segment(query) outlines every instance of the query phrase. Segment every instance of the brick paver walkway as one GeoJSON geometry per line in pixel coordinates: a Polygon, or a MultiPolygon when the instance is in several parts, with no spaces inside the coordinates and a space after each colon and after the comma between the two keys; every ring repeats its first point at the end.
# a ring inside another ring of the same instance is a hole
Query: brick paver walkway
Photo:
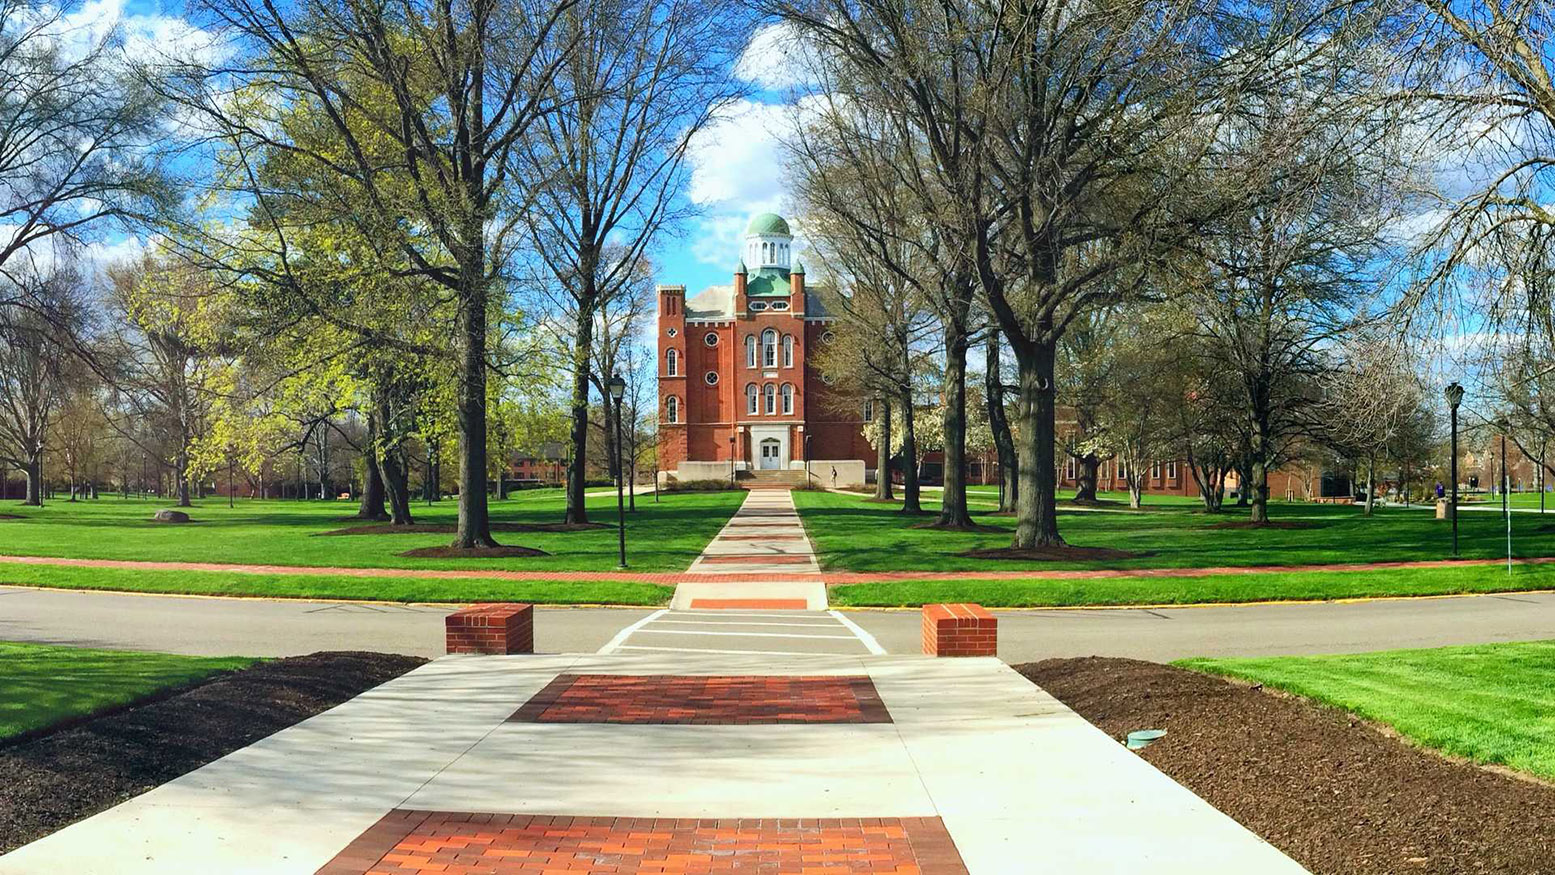
{"type": "Polygon", "coordinates": [[[513,722],[563,723],[733,725],[887,723],[891,719],[868,676],[661,676],[577,675],[563,673],[509,718],[513,722]]]}
{"type": "Polygon", "coordinates": [[[564,817],[393,810],[316,875],[563,875],[567,873],[612,873],[616,875],[870,875],[966,875],[967,871],[940,818],[702,819],[564,817]]]}

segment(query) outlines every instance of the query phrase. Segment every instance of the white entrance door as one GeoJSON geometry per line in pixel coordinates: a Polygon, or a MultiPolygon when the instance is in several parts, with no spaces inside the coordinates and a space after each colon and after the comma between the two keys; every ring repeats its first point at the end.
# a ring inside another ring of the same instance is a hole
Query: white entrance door
{"type": "Polygon", "coordinates": [[[760,444],[760,468],[765,470],[780,469],[780,453],[781,443],[775,439],[765,439],[760,444]]]}

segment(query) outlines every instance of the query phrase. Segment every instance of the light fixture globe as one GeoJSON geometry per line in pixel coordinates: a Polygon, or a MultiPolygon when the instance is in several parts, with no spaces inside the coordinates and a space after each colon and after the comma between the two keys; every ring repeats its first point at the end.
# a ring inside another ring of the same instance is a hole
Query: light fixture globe
{"type": "Polygon", "coordinates": [[[623,397],[626,386],[626,381],[618,375],[610,378],[607,384],[609,394],[612,400],[619,402],[623,397]]]}
{"type": "Polygon", "coordinates": [[[1450,408],[1456,410],[1460,405],[1465,392],[1464,388],[1455,381],[1444,388],[1444,396],[1450,408]]]}

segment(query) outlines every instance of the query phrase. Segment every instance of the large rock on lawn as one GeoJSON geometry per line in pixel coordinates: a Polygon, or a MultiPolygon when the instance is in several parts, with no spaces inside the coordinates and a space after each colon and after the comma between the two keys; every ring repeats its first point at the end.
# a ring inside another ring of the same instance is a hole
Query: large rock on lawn
{"type": "Polygon", "coordinates": [[[191,521],[189,515],[183,512],[174,510],[165,509],[157,511],[153,519],[158,522],[169,523],[187,523],[191,521]]]}

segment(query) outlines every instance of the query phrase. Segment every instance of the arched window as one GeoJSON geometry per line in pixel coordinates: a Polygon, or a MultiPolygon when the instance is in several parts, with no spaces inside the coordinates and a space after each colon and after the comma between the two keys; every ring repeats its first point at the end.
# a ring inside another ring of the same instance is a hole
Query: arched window
{"type": "Polygon", "coordinates": [[[792,335],[784,335],[782,339],[782,359],[783,367],[790,368],[794,366],[794,339],[792,335]]]}
{"type": "Polygon", "coordinates": [[[763,410],[766,415],[776,415],[776,390],[774,385],[769,383],[764,385],[763,390],[763,410]]]}
{"type": "Polygon", "coordinates": [[[781,388],[781,407],[783,415],[792,415],[794,412],[794,388],[792,384],[784,383],[781,388]]]}
{"type": "Polygon", "coordinates": [[[668,396],[666,399],[666,423],[676,424],[680,422],[680,414],[679,399],[675,396],[668,396]]]}
{"type": "Polygon", "coordinates": [[[678,376],[679,364],[679,354],[677,349],[671,349],[667,352],[666,359],[666,376],[678,376]]]}
{"type": "Polygon", "coordinates": [[[747,367],[752,368],[757,367],[757,338],[753,335],[747,335],[746,340],[746,351],[747,367]]]}
{"type": "Polygon", "coordinates": [[[778,333],[773,329],[766,329],[762,335],[762,359],[763,367],[770,368],[777,368],[778,342],[778,333]]]}
{"type": "Polygon", "coordinates": [[[762,264],[769,264],[771,259],[771,244],[767,242],[763,242],[762,247],[762,264]]]}
{"type": "Polygon", "coordinates": [[[747,410],[748,415],[756,415],[759,413],[758,402],[758,389],[755,383],[747,384],[746,390],[747,410]]]}

